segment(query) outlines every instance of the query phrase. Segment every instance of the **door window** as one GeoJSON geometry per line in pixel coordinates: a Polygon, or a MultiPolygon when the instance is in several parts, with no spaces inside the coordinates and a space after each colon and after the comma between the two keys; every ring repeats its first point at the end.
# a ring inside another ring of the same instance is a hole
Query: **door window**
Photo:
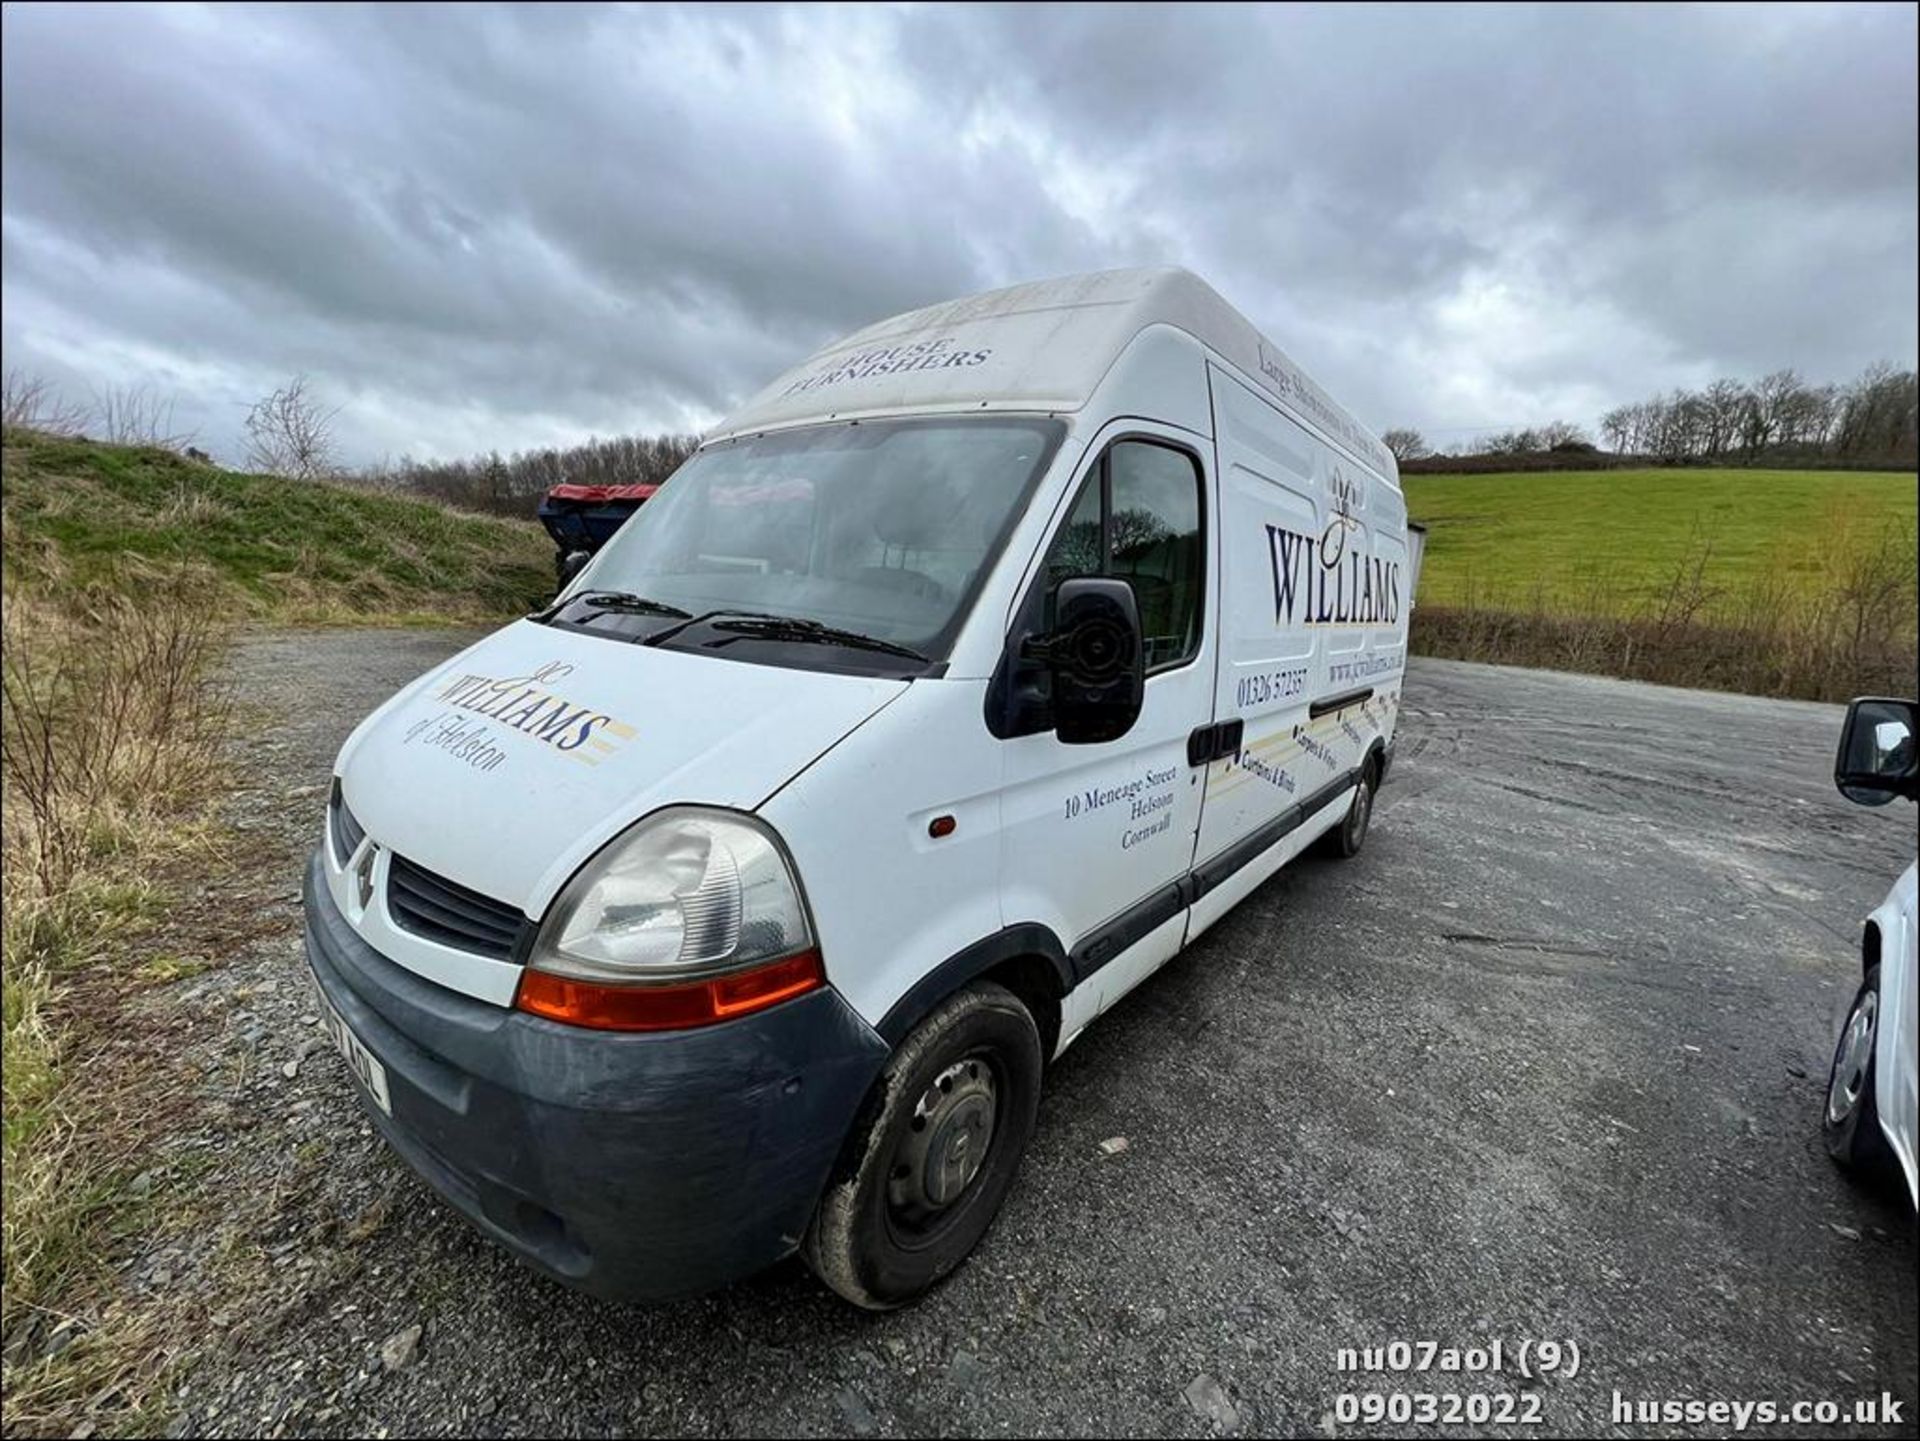
{"type": "Polygon", "coordinates": [[[1185,451],[1146,440],[1123,440],[1110,447],[1085,482],[1066,523],[1057,534],[1046,560],[1047,622],[1053,624],[1053,596],[1062,581],[1079,576],[1105,576],[1129,579],[1138,601],[1148,674],[1183,664],[1197,653],[1201,637],[1205,561],[1200,472],[1196,460],[1185,451]]]}

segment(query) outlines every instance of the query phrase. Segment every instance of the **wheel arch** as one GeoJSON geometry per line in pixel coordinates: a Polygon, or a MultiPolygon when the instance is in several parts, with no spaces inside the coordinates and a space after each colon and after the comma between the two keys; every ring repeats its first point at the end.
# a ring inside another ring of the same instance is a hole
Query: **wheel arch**
{"type": "Polygon", "coordinates": [[[1389,749],[1383,737],[1375,736],[1362,759],[1361,768],[1363,772],[1368,765],[1372,764],[1376,787],[1384,781],[1389,763],[1390,755],[1389,749]]]}
{"type": "MultiPolygon", "coordinates": [[[[1072,984],[1072,970],[1064,947],[1051,929],[1039,923],[1021,923],[980,939],[936,966],[896,1001],[874,1028],[892,1055],[916,1026],[948,998],[978,979],[990,979],[1010,990],[1027,1006],[1040,1033],[1043,1065],[1054,1056],[1061,1020],[1061,1001],[1072,984]]],[[[821,1194],[850,1177],[858,1167],[857,1143],[885,1102],[887,1080],[884,1065],[848,1121],[835,1161],[823,1183],[821,1194]]]]}
{"type": "Polygon", "coordinates": [[[944,1000],[968,984],[984,978],[1005,986],[1026,1004],[1041,1032],[1043,1055],[1051,1056],[1058,1039],[1061,1000],[1072,986],[1072,970],[1064,947],[1050,928],[1035,922],[1013,925],[973,943],[928,972],[893,1005],[875,1028],[890,1048],[897,1048],[916,1025],[944,1000]]]}

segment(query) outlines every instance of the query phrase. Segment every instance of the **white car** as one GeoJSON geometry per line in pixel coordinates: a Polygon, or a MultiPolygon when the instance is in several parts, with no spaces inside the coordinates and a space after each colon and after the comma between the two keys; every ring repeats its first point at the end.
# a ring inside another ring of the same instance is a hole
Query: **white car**
{"type": "MultiPolygon", "coordinates": [[[[1910,864],[1884,900],[1866,919],[1862,942],[1863,978],[1835,1047],[1822,1126],[1829,1154],[1850,1171],[1870,1173],[1902,1172],[1911,1198],[1920,1204],[1916,1175],[1916,918],[1920,868],[1910,864]]],[[[1870,806],[1920,799],[1920,762],[1916,758],[1916,736],[1920,734],[1920,714],[1912,701],[1863,697],[1850,705],[1835,764],[1835,784],[1850,801],[1870,806]]]]}

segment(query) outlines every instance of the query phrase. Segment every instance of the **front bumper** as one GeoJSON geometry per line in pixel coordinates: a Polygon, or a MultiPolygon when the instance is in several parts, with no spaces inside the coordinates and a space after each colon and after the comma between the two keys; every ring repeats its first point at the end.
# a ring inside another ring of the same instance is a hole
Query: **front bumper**
{"type": "Polygon", "coordinates": [[[306,953],[321,992],[386,1069],[393,1115],[365,1106],[385,1138],[419,1175],[481,1230],[546,1275],[600,1296],[662,1300],[707,1291],[759,1269],[796,1249],[852,1119],[889,1053],[886,1043],[829,987],[733,1022],[677,1033],[619,1034],[578,1029],[471,999],[422,979],[381,956],[352,929],[331,899],[317,852],[305,873],[306,953]]]}

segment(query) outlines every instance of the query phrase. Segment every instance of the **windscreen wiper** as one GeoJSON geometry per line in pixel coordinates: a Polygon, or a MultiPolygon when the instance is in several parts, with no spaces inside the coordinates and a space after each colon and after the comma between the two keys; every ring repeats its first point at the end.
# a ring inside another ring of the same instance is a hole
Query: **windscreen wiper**
{"type": "Polygon", "coordinates": [[[569,601],[578,601],[593,607],[665,616],[678,619],[691,619],[692,613],[673,605],[628,592],[609,590],[591,590],[569,597],[569,601]]]}
{"type": "Polygon", "coordinates": [[[813,620],[775,616],[737,616],[715,620],[712,628],[766,639],[825,644],[878,651],[927,662],[930,657],[909,647],[858,632],[825,625],[813,620]]]}
{"type": "Polygon", "coordinates": [[[708,623],[715,629],[764,639],[835,645],[879,651],[925,662],[931,658],[916,650],[858,632],[831,627],[816,621],[770,613],[721,608],[690,617],[643,638],[641,643],[657,647],[697,624],[708,623]]]}
{"type": "Polygon", "coordinates": [[[684,609],[629,592],[610,590],[590,590],[560,598],[531,617],[538,621],[548,620],[565,607],[577,603],[585,604],[597,609],[654,615],[683,620],[691,619],[691,614],[684,609]]]}

